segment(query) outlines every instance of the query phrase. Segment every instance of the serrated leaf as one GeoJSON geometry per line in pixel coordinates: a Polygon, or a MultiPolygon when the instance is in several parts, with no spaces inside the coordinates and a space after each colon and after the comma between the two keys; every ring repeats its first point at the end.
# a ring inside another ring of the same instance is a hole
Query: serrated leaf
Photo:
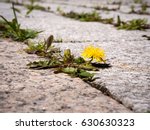
{"type": "Polygon", "coordinates": [[[83,71],[79,73],[79,77],[84,78],[91,78],[95,75],[86,71],[83,71]]]}
{"type": "Polygon", "coordinates": [[[75,63],[80,64],[85,63],[85,60],[81,57],[77,57],[79,58],[75,58],[74,61],[75,63]]]}
{"type": "Polygon", "coordinates": [[[42,68],[43,66],[43,68],[48,66],[48,61],[33,61],[35,62],[31,62],[28,64],[26,65],[29,66],[31,68],[42,68]]]}
{"type": "Polygon", "coordinates": [[[68,68],[64,68],[63,67],[62,72],[69,74],[75,74],[77,71],[77,69],[72,67],[66,67],[68,68]]]}
{"type": "Polygon", "coordinates": [[[46,52],[50,46],[51,46],[54,39],[53,35],[50,35],[47,40],[46,43],[46,52]]]}
{"type": "Polygon", "coordinates": [[[59,67],[60,63],[60,62],[54,60],[50,60],[48,61],[37,61],[31,62],[28,64],[27,65],[28,67],[34,69],[32,68],[37,69],[43,69],[52,68],[59,67]]]}
{"type": "Polygon", "coordinates": [[[64,54],[63,59],[64,63],[70,63],[74,60],[74,56],[71,54],[71,50],[70,49],[66,49],[64,52],[64,54]]]}

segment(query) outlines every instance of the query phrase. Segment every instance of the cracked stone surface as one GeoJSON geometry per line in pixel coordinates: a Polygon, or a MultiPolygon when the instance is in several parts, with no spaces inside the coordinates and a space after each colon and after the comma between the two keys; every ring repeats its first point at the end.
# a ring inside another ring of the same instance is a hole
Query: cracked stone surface
{"type": "MultiPolygon", "coordinates": [[[[143,31],[134,31],[118,30],[111,25],[94,22],[82,22],[60,16],[57,11],[57,7],[61,7],[64,11],[68,12],[72,10],[78,12],[89,12],[93,11],[95,6],[101,4],[114,8],[118,5],[107,4],[105,1],[92,0],[85,0],[76,2],[72,0],[48,0],[38,4],[40,4],[46,7],[50,6],[53,13],[34,10],[29,17],[25,17],[26,9],[20,5],[16,7],[21,9],[21,14],[18,14],[19,21],[24,28],[30,28],[38,30],[44,30],[36,40],[42,40],[52,34],[54,35],[55,39],[63,38],[63,43],[54,43],[54,45],[59,47],[63,50],[69,47],[75,56],[79,56],[84,48],[88,45],[93,44],[102,47],[106,52],[108,61],[112,66],[111,68],[98,71],[95,76],[99,78],[92,83],[101,86],[100,90],[95,89],[77,78],[73,79],[64,74],[55,75],[52,70],[39,70],[41,71],[29,70],[26,68],[26,64],[30,61],[40,59],[33,55],[28,55],[23,52],[17,52],[25,46],[21,44],[4,41],[0,43],[1,50],[0,54],[2,55],[0,61],[1,78],[0,91],[1,95],[0,100],[0,111],[3,112],[78,112],[132,112],[146,112],[150,111],[150,42],[141,35],[150,35],[150,29],[143,31]],[[106,89],[109,93],[109,97],[102,94],[102,89],[106,89]],[[119,104],[120,101],[123,105],[119,104]]],[[[118,14],[125,21],[137,18],[144,18],[148,19],[148,23],[150,23],[150,19],[149,15],[128,14],[122,11],[129,10],[132,3],[131,0],[127,1],[124,0],[120,10],[118,11],[110,11],[109,13],[105,11],[98,11],[102,17],[112,17],[116,18],[118,14]]],[[[4,3],[0,3],[0,14],[9,19],[13,18],[12,12],[10,8],[12,4],[4,3]]]]}
{"type": "Polygon", "coordinates": [[[52,70],[31,70],[26,67],[26,64],[30,61],[40,59],[34,55],[27,55],[22,49],[26,47],[20,43],[17,43],[5,41],[0,41],[0,80],[1,78],[0,87],[0,112],[132,112],[121,104],[109,97],[103,94],[98,90],[85,83],[79,78],[72,78],[64,74],[54,74],[52,70]]]}

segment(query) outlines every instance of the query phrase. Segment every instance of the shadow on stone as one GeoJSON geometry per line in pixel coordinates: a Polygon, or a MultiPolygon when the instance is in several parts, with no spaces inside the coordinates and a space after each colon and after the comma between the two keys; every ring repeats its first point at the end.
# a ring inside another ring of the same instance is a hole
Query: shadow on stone
{"type": "Polygon", "coordinates": [[[106,69],[112,67],[110,64],[106,64],[105,62],[105,64],[99,63],[92,63],[92,66],[103,69],[106,69]]]}

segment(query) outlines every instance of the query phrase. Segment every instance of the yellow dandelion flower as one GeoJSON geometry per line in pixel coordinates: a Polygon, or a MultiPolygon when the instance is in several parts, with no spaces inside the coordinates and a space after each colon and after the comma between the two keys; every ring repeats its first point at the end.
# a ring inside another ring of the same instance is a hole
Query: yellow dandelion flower
{"type": "Polygon", "coordinates": [[[105,53],[103,49],[96,47],[95,47],[91,45],[87,47],[86,47],[82,53],[81,56],[85,59],[90,59],[94,60],[98,62],[105,62],[105,53]]]}

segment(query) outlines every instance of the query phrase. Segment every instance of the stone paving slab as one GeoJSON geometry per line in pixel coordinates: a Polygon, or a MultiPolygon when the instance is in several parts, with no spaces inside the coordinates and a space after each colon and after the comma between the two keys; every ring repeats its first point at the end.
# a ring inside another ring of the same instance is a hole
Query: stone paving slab
{"type": "Polygon", "coordinates": [[[98,90],[85,83],[79,78],[72,78],[64,74],[55,74],[50,70],[31,70],[26,67],[26,64],[30,61],[40,59],[34,55],[30,55],[26,54],[22,49],[26,46],[24,44],[5,41],[1,41],[0,44],[0,112],[132,112],[121,104],[107,96],[103,94],[98,90]]]}
{"type": "MultiPolygon", "coordinates": [[[[150,56],[149,54],[150,50],[150,46],[149,41],[142,37],[142,35],[149,35],[150,30],[142,31],[131,31],[117,30],[113,26],[99,23],[95,22],[81,22],[60,16],[58,14],[42,12],[43,11],[33,11],[28,18],[23,17],[26,11],[23,7],[22,9],[22,13],[19,17],[19,21],[23,27],[32,28],[45,31],[41,34],[38,39],[47,38],[51,33],[57,38],[62,38],[64,43],[55,43],[55,46],[59,46],[63,50],[69,47],[75,55],[78,56],[86,45],[93,44],[97,46],[101,46],[105,50],[107,55],[108,61],[112,66],[112,68],[99,71],[96,75],[96,77],[100,77],[93,84],[102,86],[100,90],[106,89],[109,95],[116,100],[123,103],[123,105],[131,109],[135,112],[148,112],[150,109],[150,67],[150,56]]],[[[142,15],[126,14],[118,12],[110,12],[109,16],[117,16],[117,14],[121,14],[121,17],[126,20],[137,18],[147,18],[150,22],[150,18],[146,15],[142,15]]],[[[9,4],[0,3],[2,5],[2,9],[0,9],[0,13],[1,13],[11,19],[12,15],[9,4]]],[[[93,9],[90,8],[86,8],[79,6],[72,8],[74,6],[72,4],[67,2],[67,4],[63,7],[67,6],[67,10],[84,11],[89,11],[93,9]]],[[[50,5],[54,12],[58,6],[56,5],[60,6],[59,1],[53,5],[51,1],[50,5]]],[[[102,14],[103,16],[108,17],[107,14],[102,14]]]]}
{"type": "MultiPolygon", "coordinates": [[[[40,11],[33,11],[30,16],[29,18],[24,17],[26,11],[27,10],[23,8],[22,11],[22,15],[18,15],[20,19],[19,19],[22,24],[23,27],[36,29],[45,31],[40,35],[43,40],[43,37],[47,38],[50,34],[53,34],[57,40],[57,38],[62,38],[64,42],[75,41],[101,41],[111,41],[130,40],[141,40],[145,39],[140,36],[144,35],[148,35],[150,32],[150,30],[144,31],[131,31],[117,30],[111,25],[107,25],[95,22],[81,22],[67,18],[61,17],[63,16],[56,15],[52,13],[48,13],[40,11]]],[[[12,11],[8,9],[10,9],[11,5],[5,4],[0,4],[2,5],[2,9],[0,13],[6,16],[10,19],[12,18],[12,11]]],[[[146,18],[148,17],[146,16],[140,16],[138,17],[146,18]]],[[[127,17],[125,13],[125,17],[127,17]]],[[[133,17],[128,17],[131,18],[133,17]]]]}
{"type": "MultiPolygon", "coordinates": [[[[108,69],[100,70],[95,76],[99,78],[93,83],[99,86],[104,86],[99,90],[107,89],[109,92],[110,96],[111,96],[120,102],[121,102],[127,107],[131,109],[136,112],[145,112],[150,110],[150,59],[150,54],[149,56],[150,48],[149,41],[145,40],[141,41],[133,41],[111,42],[104,42],[98,43],[100,42],[93,44],[96,46],[101,46],[106,52],[108,58],[108,62],[110,62],[112,66],[112,67],[108,69]],[[119,47],[121,46],[122,48],[119,47]]],[[[70,43],[61,45],[60,44],[56,44],[56,46],[60,46],[63,50],[67,48],[71,48],[71,49],[74,54],[79,56],[84,48],[88,45],[92,44],[90,43],[70,43]]]]}

